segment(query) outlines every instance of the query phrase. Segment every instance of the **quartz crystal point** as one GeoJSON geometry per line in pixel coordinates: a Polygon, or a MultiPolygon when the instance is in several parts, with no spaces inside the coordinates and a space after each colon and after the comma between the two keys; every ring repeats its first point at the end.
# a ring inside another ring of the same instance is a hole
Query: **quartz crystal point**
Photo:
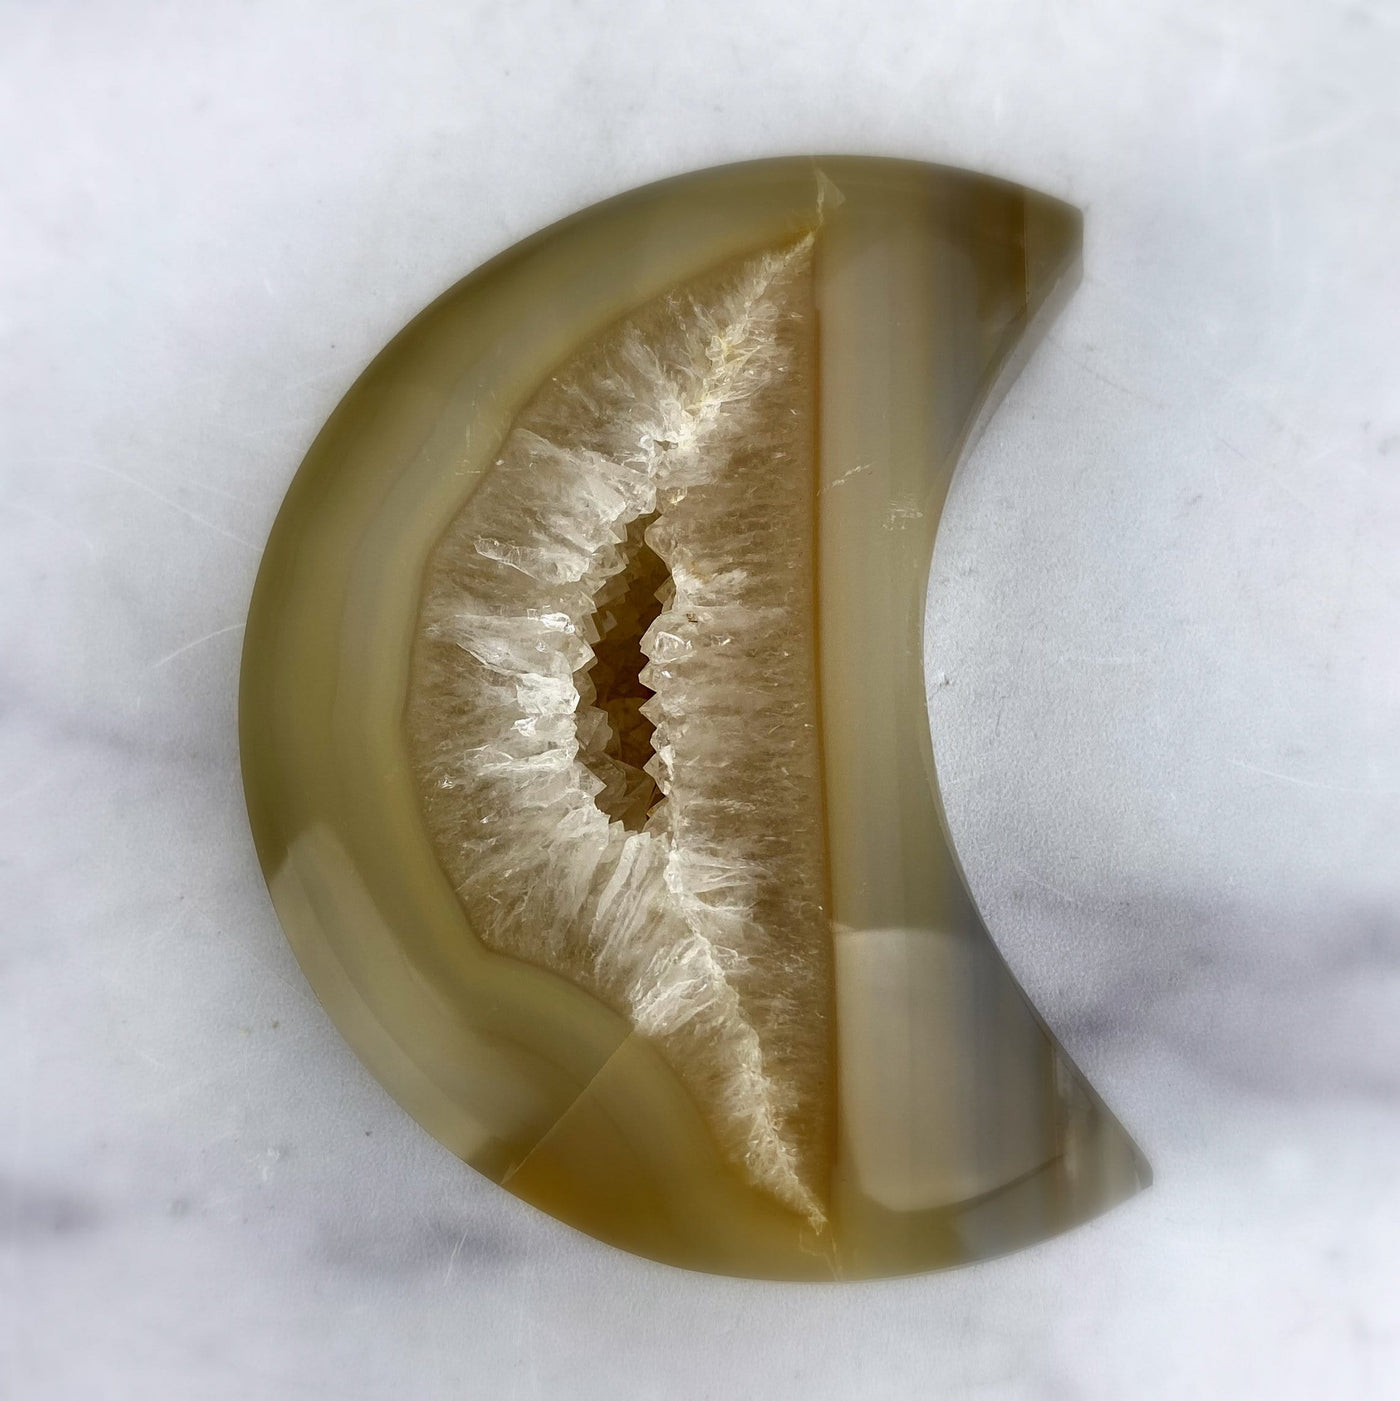
{"type": "Polygon", "coordinates": [[[459,284],[412,323],[359,379],[313,447],[273,528],[250,614],[241,708],[245,785],[260,856],[283,924],[316,990],[362,1058],[420,1121],[468,1162],[557,1217],[625,1249],[688,1267],[776,1278],[846,1278],[910,1272],[983,1258],[1044,1237],[1110,1207],[1148,1180],[1141,1156],[1037,1018],[992,944],[960,873],[937,791],[922,676],[922,612],[934,534],[952,473],[976,425],[1078,270],[1079,216],[1058,201],[965,172],[880,159],[762,161],[688,176],[615,199],[531,238],[459,284]]]}

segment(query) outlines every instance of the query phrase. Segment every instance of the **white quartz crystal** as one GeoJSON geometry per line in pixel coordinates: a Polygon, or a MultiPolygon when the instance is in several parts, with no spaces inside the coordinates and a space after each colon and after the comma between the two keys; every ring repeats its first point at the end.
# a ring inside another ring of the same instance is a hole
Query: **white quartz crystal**
{"type": "Polygon", "coordinates": [[[637,312],[559,369],[516,420],[494,464],[437,547],[428,568],[407,717],[430,826],[440,856],[479,935],[489,947],[554,968],[609,1001],[662,1050],[700,1105],[731,1161],[751,1180],[814,1221],[824,1216],[829,979],[814,663],[811,238],[747,259],[637,312]],[[602,610],[619,607],[644,522],[646,544],[669,570],[660,613],[642,637],[653,753],[643,772],[622,759],[590,673],[602,610]]]}

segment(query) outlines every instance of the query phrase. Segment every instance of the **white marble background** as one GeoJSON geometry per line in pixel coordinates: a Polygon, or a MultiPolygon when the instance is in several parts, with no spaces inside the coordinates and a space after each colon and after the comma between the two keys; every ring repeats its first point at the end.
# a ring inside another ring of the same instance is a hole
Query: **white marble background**
{"type": "Polygon", "coordinates": [[[1400,368],[1400,14],[1384,2],[1195,2],[567,4],[0,0],[0,915],[0,1394],[17,1398],[588,1397],[1379,1398],[1400,1374],[1400,368]],[[1158,1184],[1102,1221],[1009,1259],[936,1277],[849,1287],[780,1287],[691,1276],[619,1255],[537,1214],[462,1167],[406,1118],[359,1066],[306,989],[265,897],[242,815],[233,708],[242,623],[261,545],[299,456],[359,369],[408,316],[486,256],[577,206],[664,174],[747,156],[819,149],[911,155],[996,171],[1071,199],[1087,209],[1086,283],[990,428],[955,492],[935,567],[931,697],[953,821],[991,925],[1041,1008],[1152,1157],[1158,1184]]]}

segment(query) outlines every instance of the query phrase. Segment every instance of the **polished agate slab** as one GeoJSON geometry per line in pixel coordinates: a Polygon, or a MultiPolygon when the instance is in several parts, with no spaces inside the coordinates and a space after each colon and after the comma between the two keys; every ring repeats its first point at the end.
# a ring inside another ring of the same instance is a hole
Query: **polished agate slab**
{"type": "Polygon", "coordinates": [[[1118,1202],[1148,1180],[1141,1155],[1043,1027],[998,955],[961,877],[938,794],[922,675],[922,616],[932,542],[953,470],[980,418],[1078,271],[1079,216],[1057,201],[964,172],[881,159],[766,160],[637,190],[546,230],[465,279],[404,330],[351,389],[298,472],[270,539],[250,613],[241,706],[245,783],[257,846],[282,923],[318,994],[361,1057],[416,1118],[469,1163],[558,1218],[624,1249],[691,1268],[775,1278],[849,1278],[923,1270],[988,1257],[1063,1229],[1118,1202]]]}

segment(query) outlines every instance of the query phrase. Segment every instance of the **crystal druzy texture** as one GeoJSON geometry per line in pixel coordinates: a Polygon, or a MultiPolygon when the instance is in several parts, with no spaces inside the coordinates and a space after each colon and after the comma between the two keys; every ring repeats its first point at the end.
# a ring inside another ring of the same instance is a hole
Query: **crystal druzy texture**
{"type": "Polygon", "coordinates": [[[434,843],[479,935],[490,948],[541,963],[597,993],[658,1046],[708,1115],[729,1159],[786,1204],[820,1221],[826,1164],[830,979],[814,649],[812,238],[674,291],[621,323],[556,371],[515,422],[492,469],[431,555],[409,697],[409,727],[434,843]],[[655,729],[622,751],[637,720],[596,683],[596,649],[607,625],[626,635],[629,621],[649,698],[636,709],[655,729]],[[632,573],[655,580],[656,617],[614,618],[632,573]]]}
{"type": "Polygon", "coordinates": [[[938,795],[923,687],[922,608],[932,543],[950,479],[972,433],[1078,270],[1079,217],[1052,199],[962,172],[900,162],[837,158],[772,161],[710,171],[632,193],[539,234],[464,281],[415,321],[363,375],[307,456],[270,540],[250,617],[241,706],[245,778],[254,832],[279,914],[316,990],[356,1049],[413,1114],[466,1160],[544,1210],[621,1247],[689,1267],[778,1278],[842,1278],[906,1272],[985,1258],[1099,1213],[1148,1180],[1140,1155],[1031,1010],[997,953],[961,877],[938,795]]]}

